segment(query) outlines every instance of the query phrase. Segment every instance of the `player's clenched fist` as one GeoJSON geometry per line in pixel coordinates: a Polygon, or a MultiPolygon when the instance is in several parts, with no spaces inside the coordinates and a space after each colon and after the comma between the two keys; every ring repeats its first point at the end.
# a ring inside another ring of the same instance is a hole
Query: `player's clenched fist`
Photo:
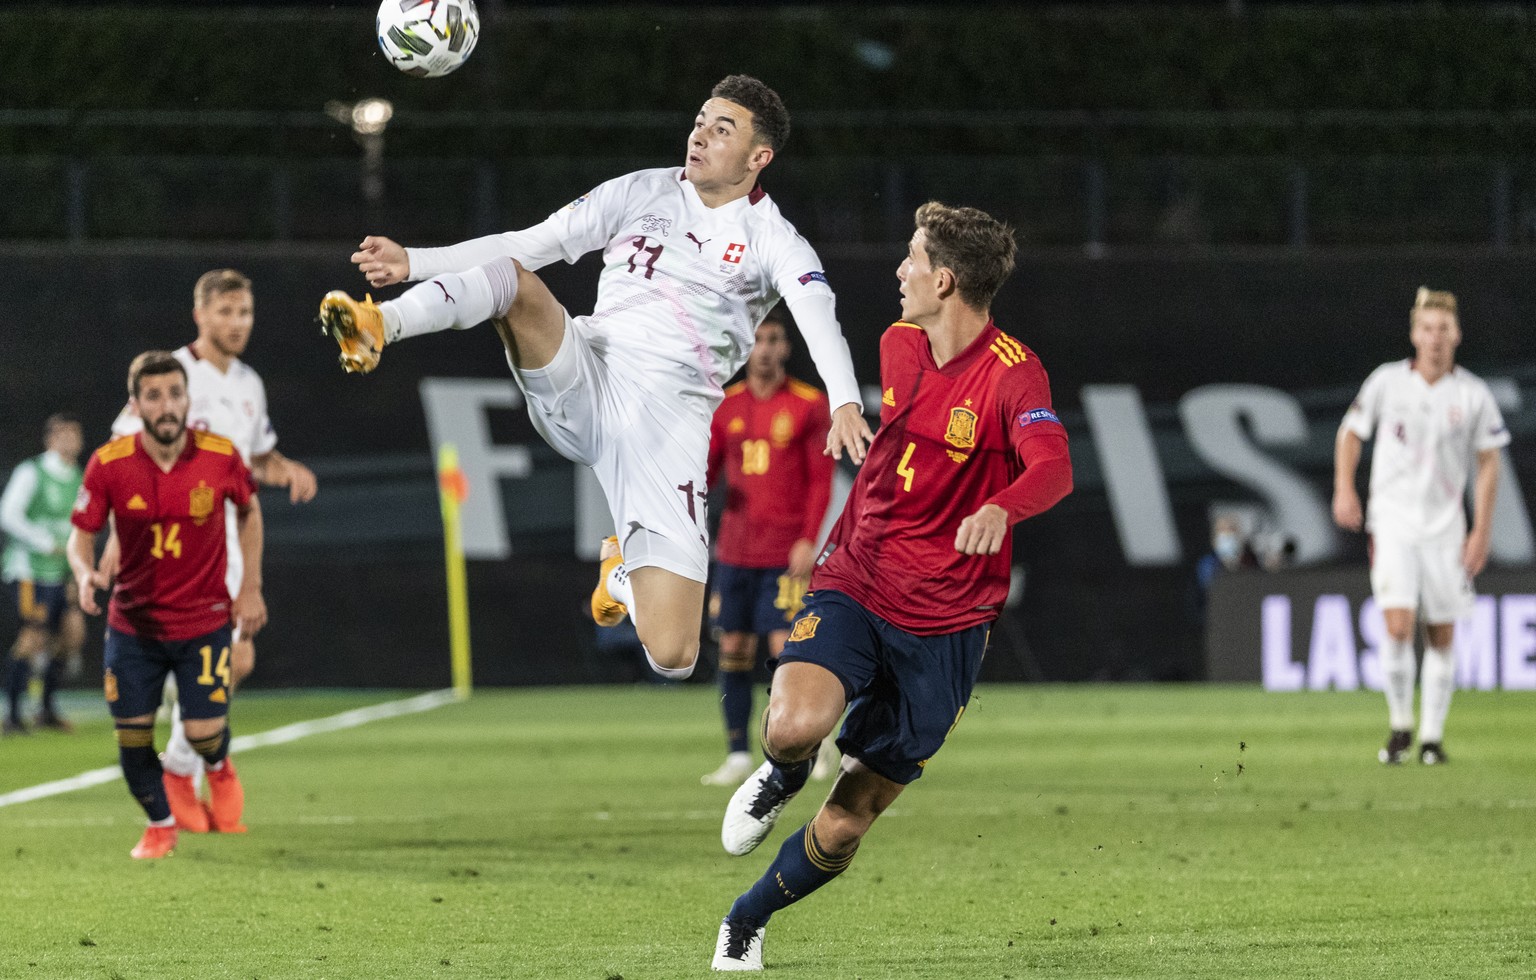
{"type": "Polygon", "coordinates": [[[1007,512],[995,504],[986,504],[961,522],[957,531],[955,546],[956,551],[969,555],[990,555],[999,553],[1008,530],[1007,512]]]}
{"type": "Polygon", "coordinates": [[[368,236],[360,243],[358,251],[352,254],[351,261],[358,266],[371,286],[379,287],[404,281],[409,276],[409,262],[405,248],[392,240],[381,236],[368,236]]]}

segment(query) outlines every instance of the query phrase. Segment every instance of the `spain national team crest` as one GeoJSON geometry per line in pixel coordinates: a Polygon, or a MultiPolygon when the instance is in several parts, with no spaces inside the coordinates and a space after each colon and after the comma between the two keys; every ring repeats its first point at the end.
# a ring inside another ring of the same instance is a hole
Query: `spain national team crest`
{"type": "Polygon", "coordinates": [[[777,448],[784,448],[788,446],[794,435],[794,423],[793,416],[787,411],[780,411],[773,416],[770,426],[770,439],[777,448]]]}
{"type": "Polygon", "coordinates": [[[786,642],[798,642],[814,638],[821,618],[813,613],[807,613],[795,621],[791,634],[786,642]]]}
{"type": "Polygon", "coordinates": [[[945,438],[947,442],[959,449],[970,449],[975,447],[976,424],[978,417],[976,413],[967,408],[955,407],[951,411],[945,438]]]}
{"type": "Polygon", "coordinates": [[[215,493],[213,488],[207,486],[204,482],[200,481],[198,486],[190,491],[189,514],[199,525],[213,513],[215,501],[215,493]]]}

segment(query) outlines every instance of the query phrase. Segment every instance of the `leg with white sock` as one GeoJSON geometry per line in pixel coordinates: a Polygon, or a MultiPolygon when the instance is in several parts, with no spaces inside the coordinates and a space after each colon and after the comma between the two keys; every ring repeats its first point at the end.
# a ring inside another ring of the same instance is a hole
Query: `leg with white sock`
{"type": "Polygon", "coordinates": [[[1394,763],[1401,762],[1411,744],[1411,735],[1414,724],[1414,693],[1416,670],[1413,636],[1415,619],[1412,609],[1393,608],[1383,610],[1387,635],[1381,650],[1383,689],[1388,705],[1391,732],[1387,746],[1379,753],[1383,762],[1394,763]]]}
{"type": "Polygon", "coordinates": [[[391,344],[410,337],[451,329],[467,329],[503,313],[513,305],[517,290],[517,265],[509,257],[462,272],[444,274],[416,285],[395,299],[379,304],[385,327],[385,341],[391,344]]]}
{"type": "Polygon", "coordinates": [[[1427,643],[1423,659],[1421,719],[1419,732],[1421,761],[1432,764],[1445,761],[1442,744],[1445,724],[1455,687],[1453,624],[1429,624],[1427,628],[1427,643]]]}

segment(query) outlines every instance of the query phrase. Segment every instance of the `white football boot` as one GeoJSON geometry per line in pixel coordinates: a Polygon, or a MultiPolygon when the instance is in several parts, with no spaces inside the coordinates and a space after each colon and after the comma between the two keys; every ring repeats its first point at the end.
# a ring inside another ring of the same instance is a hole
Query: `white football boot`
{"type": "Polygon", "coordinates": [[[771,761],[764,761],[734,793],[727,806],[722,825],[722,844],[729,855],[742,856],[753,851],[769,834],[786,805],[796,794],[788,791],[775,773],[775,767],[771,761]]]}
{"type": "Polygon", "coordinates": [[[712,963],[712,970],[719,972],[763,971],[762,954],[763,927],[754,928],[728,919],[723,920],[719,931],[716,950],[712,963]]]}

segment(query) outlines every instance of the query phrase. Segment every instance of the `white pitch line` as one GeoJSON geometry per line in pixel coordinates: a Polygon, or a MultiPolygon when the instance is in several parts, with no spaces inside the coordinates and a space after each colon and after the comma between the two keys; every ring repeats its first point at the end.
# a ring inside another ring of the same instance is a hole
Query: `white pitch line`
{"type": "MultiPolygon", "coordinates": [[[[287,743],[313,735],[355,727],[374,721],[430,710],[452,702],[456,699],[453,689],[444,689],[408,698],[354,709],[328,717],[295,723],[266,731],[234,738],[231,742],[231,752],[243,752],[267,746],[287,743]]],[[[71,777],[32,786],[0,795],[0,808],[88,788],[121,778],[120,766],[112,766],[87,771],[71,777]]]]}

